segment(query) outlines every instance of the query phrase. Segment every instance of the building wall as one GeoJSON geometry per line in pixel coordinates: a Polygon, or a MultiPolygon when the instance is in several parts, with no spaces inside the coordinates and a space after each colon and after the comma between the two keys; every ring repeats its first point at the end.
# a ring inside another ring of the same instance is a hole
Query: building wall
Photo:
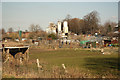
{"type": "Polygon", "coordinates": [[[67,21],[64,21],[64,25],[63,29],[64,31],[62,32],[67,33],[68,33],[68,25],[67,21]]]}

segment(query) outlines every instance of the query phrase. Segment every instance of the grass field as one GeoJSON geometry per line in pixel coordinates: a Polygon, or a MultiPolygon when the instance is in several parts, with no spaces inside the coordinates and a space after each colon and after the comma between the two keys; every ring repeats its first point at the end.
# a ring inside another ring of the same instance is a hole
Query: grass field
{"type": "Polygon", "coordinates": [[[50,49],[52,50],[40,49],[32,49],[34,48],[30,49],[30,55],[29,62],[25,62],[21,65],[18,65],[20,64],[14,62],[10,63],[8,62],[4,64],[3,65],[3,78],[117,78],[118,76],[118,54],[117,49],[112,49],[112,51],[109,49],[107,49],[105,50],[111,52],[111,54],[101,54],[101,52],[97,50],[89,51],[91,50],[81,49],[60,49],[56,50],[50,49]],[[36,63],[36,59],[39,59],[40,63],[40,64],[42,67],[42,69],[38,71],[37,65],[36,63]],[[62,64],[65,64],[66,68],[66,71],[63,69],[62,64]]]}
{"type": "Polygon", "coordinates": [[[73,71],[72,74],[76,74],[77,75],[75,77],[81,73],[83,74],[87,74],[84,76],[91,77],[104,77],[102,76],[109,77],[118,77],[118,54],[119,53],[115,52],[112,54],[108,55],[104,55],[100,53],[100,51],[81,50],[77,49],[79,50],[69,49],[64,49],[62,50],[49,51],[37,50],[31,50],[30,57],[31,60],[36,60],[38,58],[40,61],[41,65],[43,65],[44,69],[50,70],[55,66],[59,67],[60,69],[62,66],[62,64],[66,64],[65,65],[68,70],[68,73],[72,71],[73,71]],[[79,73],[77,74],[75,73],[79,73]]]}

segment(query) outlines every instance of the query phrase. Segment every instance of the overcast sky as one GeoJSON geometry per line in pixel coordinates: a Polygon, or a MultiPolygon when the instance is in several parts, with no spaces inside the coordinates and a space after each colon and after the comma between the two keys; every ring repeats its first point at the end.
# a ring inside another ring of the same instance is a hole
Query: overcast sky
{"type": "Polygon", "coordinates": [[[65,18],[67,14],[69,14],[73,17],[71,18],[82,18],[87,14],[94,10],[96,10],[98,12],[101,19],[101,21],[102,25],[105,21],[110,20],[116,22],[118,21],[118,2],[2,2],[2,27],[6,29],[9,29],[7,28],[11,27],[15,30],[18,30],[20,28],[22,30],[28,30],[28,27],[32,24],[39,24],[42,28],[44,31],[48,26],[50,21],[51,22],[57,23],[58,20],[61,20],[65,18]]]}

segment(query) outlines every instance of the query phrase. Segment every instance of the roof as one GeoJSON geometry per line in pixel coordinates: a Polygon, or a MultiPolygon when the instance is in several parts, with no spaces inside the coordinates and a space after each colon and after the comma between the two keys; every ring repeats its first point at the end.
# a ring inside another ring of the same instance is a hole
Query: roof
{"type": "Polygon", "coordinates": [[[29,46],[24,46],[22,47],[3,47],[6,48],[12,49],[21,48],[29,48],[29,46]]]}

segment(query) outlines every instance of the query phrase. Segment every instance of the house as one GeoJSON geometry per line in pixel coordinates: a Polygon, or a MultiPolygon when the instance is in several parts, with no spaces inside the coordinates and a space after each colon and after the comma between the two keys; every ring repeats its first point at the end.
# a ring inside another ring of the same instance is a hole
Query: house
{"type": "Polygon", "coordinates": [[[22,37],[27,38],[29,36],[30,32],[22,32],[22,37]]]}
{"type": "Polygon", "coordinates": [[[117,34],[119,33],[119,28],[117,24],[114,28],[114,33],[117,34]]]}
{"type": "Polygon", "coordinates": [[[57,29],[55,24],[51,22],[48,24],[50,24],[48,28],[46,30],[47,33],[52,34],[52,33],[56,34],[57,33],[56,30],[57,29]]]}
{"type": "Polygon", "coordinates": [[[68,36],[68,22],[66,21],[63,22],[59,21],[58,22],[56,26],[54,23],[50,22],[50,24],[48,28],[46,30],[47,33],[52,34],[52,33],[57,34],[61,37],[63,38],[67,38],[68,36]]]}

